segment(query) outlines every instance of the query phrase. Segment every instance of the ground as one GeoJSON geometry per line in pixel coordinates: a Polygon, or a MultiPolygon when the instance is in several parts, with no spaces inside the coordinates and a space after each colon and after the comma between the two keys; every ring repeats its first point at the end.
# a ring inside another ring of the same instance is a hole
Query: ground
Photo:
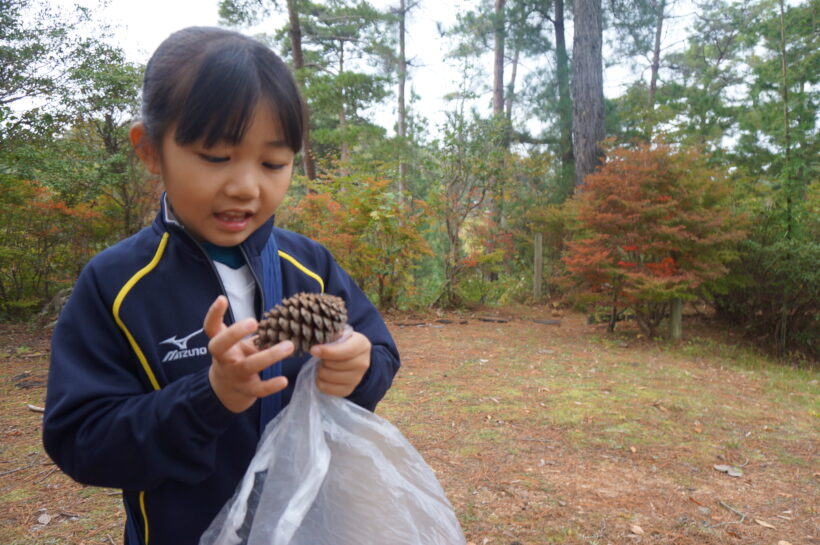
{"type": "MultiPolygon", "coordinates": [[[[586,316],[546,306],[520,306],[457,314],[393,314],[386,317],[404,358],[402,369],[377,411],[400,429],[435,471],[460,520],[468,541],[475,545],[608,544],[820,544],[819,372],[764,356],[735,333],[702,317],[687,316],[685,339],[679,343],[642,339],[630,322],[611,335],[604,325],[587,324],[586,316]]],[[[0,544],[120,544],[123,513],[117,491],[77,485],[60,472],[44,454],[39,436],[48,360],[48,331],[0,324],[0,544]]]]}

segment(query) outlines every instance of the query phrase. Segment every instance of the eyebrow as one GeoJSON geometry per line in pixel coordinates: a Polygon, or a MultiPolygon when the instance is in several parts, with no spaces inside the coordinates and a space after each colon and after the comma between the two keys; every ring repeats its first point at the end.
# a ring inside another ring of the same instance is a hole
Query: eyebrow
{"type": "Polygon", "coordinates": [[[271,147],[285,147],[290,148],[289,144],[283,140],[273,140],[265,143],[266,146],[271,147]]]}

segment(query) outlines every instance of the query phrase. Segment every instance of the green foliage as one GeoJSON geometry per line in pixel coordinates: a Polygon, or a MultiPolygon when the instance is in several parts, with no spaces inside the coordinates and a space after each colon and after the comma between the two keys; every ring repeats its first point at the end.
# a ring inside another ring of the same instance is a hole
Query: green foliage
{"type": "MultiPolygon", "coordinates": [[[[310,109],[313,150],[315,157],[320,160],[341,159],[346,162],[356,147],[367,147],[383,137],[385,131],[369,120],[370,109],[391,94],[388,87],[394,64],[394,33],[387,30],[392,21],[390,16],[381,12],[365,1],[351,1],[332,0],[321,3],[298,0],[298,7],[305,67],[297,76],[304,82],[304,95],[310,109]]],[[[290,37],[286,27],[278,31],[276,37],[284,51],[290,50],[290,37]]]]}
{"type": "Polygon", "coordinates": [[[146,182],[128,141],[128,129],[136,114],[142,67],[126,61],[122,50],[107,44],[108,30],[104,23],[92,20],[92,12],[82,7],[67,11],[37,0],[13,0],[3,3],[0,30],[0,179],[4,224],[0,231],[0,318],[26,318],[60,288],[71,285],[85,262],[104,246],[140,228],[146,220],[149,199],[154,207],[155,187],[146,182]]]}
{"type": "MultiPolygon", "coordinates": [[[[749,239],[739,245],[740,260],[730,266],[732,280],[726,292],[715,296],[715,306],[720,316],[742,325],[749,333],[781,355],[796,350],[815,358],[820,356],[820,286],[820,191],[820,181],[816,181],[807,188],[805,200],[800,202],[796,213],[797,227],[792,238],[787,238],[781,208],[746,204],[754,213],[749,239]]],[[[767,202],[765,196],[751,202],[767,202]]]]}
{"type": "Polygon", "coordinates": [[[506,123],[502,120],[494,119],[486,120],[474,115],[470,118],[459,112],[448,116],[448,122],[444,129],[444,137],[435,154],[438,161],[437,170],[440,182],[435,187],[434,208],[446,232],[447,247],[444,259],[444,271],[445,281],[441,295],[437,302],[446,307],[459,306],[456,288],[463,269],[476,265],[465,260],[465,228],[472,223],[479,222],[484,215],[482,207],[488,197],[493,181],[503,188],[505,176],[510,174],[503,169],[507,153],[499,144],[504,137],[506,123]]]}
{"type": "Polygon", "coordinates": [[[574,240],[568,242],[564,261],[569,272],[568,285],[587,300],[611,310],[614,317],[623,307],[632,309],[641,328],[647,336],[655,337],[657,326],[666,314],[672,299],[692,300],[707,287],[714,286],[729,271],[725,265],[737,257],[732,245],[743,236],[728,206],[728,195],[722,173],[705,165],[707,159],[694,150],[677,151],[664,143],[652,146],[643,145],[635,149],[617,148],[609,151],[606,165],[588,178],[582,193],[577,195],[578,219],[574,240]]]}
{"type": "Polygon", "coordinates": [[[412,203],[413,209],[403,203],[399,195],[390,190],[391,180],[368,175],[339,174],[325,176],[307,185],[310,191],[300,196],[298,186],[279,215],[280,220],[288,227],[306,235],[326,246],[362,289],[384,309],[411,304],[415,295],[413,271],[424,257],[431,253],[422,233],[429,215],[426,206],[420,202],[412,203]]]}
{"type": "Polygon", "coordinates": [[[766,245],[754,240],[750,240],[741,245],[741,260],[731,269],[740,281],[726,294],[716,296],[716,306],[722,316],[743,325],[746,330],[767,345],[775,348],[778,353],[784,354],[791,350],[801,350],[814,357],[820,356],[820,278],[820,244],[815,240],[782,240],[766,245]]]}

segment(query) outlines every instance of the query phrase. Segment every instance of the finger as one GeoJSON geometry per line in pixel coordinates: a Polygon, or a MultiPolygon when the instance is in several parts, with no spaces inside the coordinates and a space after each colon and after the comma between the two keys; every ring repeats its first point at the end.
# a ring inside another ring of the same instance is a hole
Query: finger
{"type": "Polygon", "coordinates": [[[216,356],[224,355],[230,348],[241,342],[244,337],[256,330],[258,325],[255,319],[249,318],[232,325],[224,329],[211,339],[208,344],[208,348],[211,353],[216,356]]]}
{"type": "Polygon", "coordinates": [[[348,385],[352,382],[359,382],[355,379],[360,379],[362,374],[354,370],[347,370],[343,371],[331,369],[325,367],[318,370],[317,375],[317,383],[320,381],[328,384],[337,385],[348,385]]]}
{"type": "Polygon", "coordinates": [[[347,340],[340,343],[318,345],[311,348],[310,354],[326,361],[344,361],[353,359],[371,349],[371,343],[363,334],[354,332],[347,340]]]}
{"type": "Polygon", "coordinates": [[[288,379],[283,376],[279,376],[260,382],[255,393],[257,397],[264,397],[279,392],[288,386],[288,379]]]}
{"type": "Polygon", "coordinates": [[[245,356],[249,356],[258,352],[259,352],[259,347],[254,343],[255,336],[252,338],[243,338],[240,345],[245,356]]]}
{"type": "Polygon", "coordinates": [[[328,383],[321,381],[317,381],[317,388],[322,392],[328,395],[340,397],[345,397],[349,395],[353,392],[353,388],[346,386],[339,385],[328,383]]]}
{"type": "Polygon", "coordinates": [[[224,327],[224,315],[228,305],[227,299],[224,295],[219,295],[209,308],[205,316],[203,327],[207,336],[211,338],[215,337],[224,327]]]}
{"type": "Polygon", "coordinates": [[[244,370],[249,374],[258,373],[279,361],[291,355],[294,351],[294,344],[290,341],[284,341],[266,349],[246,357],[242,364],[244,370]]]}

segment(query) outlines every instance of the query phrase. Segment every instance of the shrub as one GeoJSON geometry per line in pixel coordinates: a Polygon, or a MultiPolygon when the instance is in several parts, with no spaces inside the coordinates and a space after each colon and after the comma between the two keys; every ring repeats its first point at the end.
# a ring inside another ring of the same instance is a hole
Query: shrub
{"type": "Polygon", "coordinates": [[[820,356],[820,271],[820,243],[816,240],[789,240],[763,241],[757,232],[753,238],[740,244],[742,258],[732,266],[732,275],[736,280],[725,294],[715,295],[715,305],[719,316],[743,325],[748,332],[780,354],[785,354],[792,350],[799,350],[814,358],[820,356]]]}
{"type": "Polygon", "coordinates": [[[736,218],[728,209],[728,192],[722,172],[708,167],[704,156],[694,150],[676,150],[664,143],[630,149],[620,148],[610,150],[606,164],[587,178],[581,192],[575,196],[578,215],[573,237],[563,258],[568,270],[568,285],[584,300],[608,308],[614,318],[626,307],[632,310],[641,329],[647,336],[655,336],[657,327],[674,299],[692,300],[707,286],[716,286],[718,280],[728,273],[727,263],[736,258],[734,243],[743,237],[736,218]]]}
{"type": "Polygon", "coordinates": [[[362,289],[384,309],[394,308],[414,297],[413,272],[422,257],[432,253],[421,234],[424,229],[425,211],[423,202],[404,203],[398,194],[390,189],[391,181],[380,177],[348,175],[327,176],[309,185],[310,191],[288,202],[280,217],[286,226],[314,239],[326,246],[362,289]]]}
{"type": "Polygon", "coordinates": [[[0,206],[4,210],[3,222],[0,226],[0,318],[20,320],[29,318],[60,289],[72,284],[82,266],[94,251],[95,230],[100,215],[88,205],[69,206],[58,198],[54,192],[36,181],[22,180],[0,176],[0,206]]]}

